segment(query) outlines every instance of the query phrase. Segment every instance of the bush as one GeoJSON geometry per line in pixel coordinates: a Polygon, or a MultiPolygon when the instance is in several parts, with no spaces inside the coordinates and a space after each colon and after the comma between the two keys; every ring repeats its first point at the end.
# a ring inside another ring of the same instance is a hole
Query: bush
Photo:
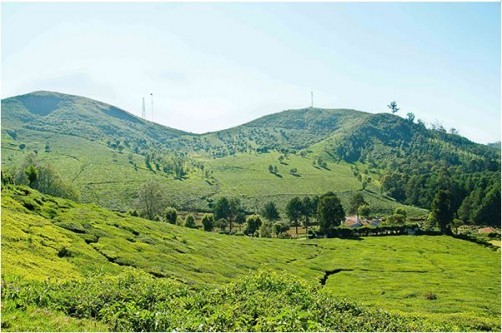
{"type": "Polygon", "coordinates": [[[201,222],[205,231],[212,231],[214,228],[215,223],[214,214],[210,213],[208,213],[204,215],[201,222]]]}
{"type": "Polygon", "coordinates": [[[67,257],[71,257],[73,256],[71,251],[69,249],[64,246],[58,251],[58,257],[62,258],[67,257]]]}
{"type": "Polygon", "coordinates": [[[188,214],[185,219],[184,226],[190,228],[197,228],[195,221],[195,216],[192,214],[188,214]]]}
{"type": "Polygon", "coordinates": [[[279,236],[285,233],[290,229],[290,225],[288,223],[284,222],[277,222],[273,224],[273,230],[277,237],[281,237],[279,236]]]}
{"type": "Polygon", "coordinates": [[[263,222],[259,215],[250,215],[246,220],[246,226],[244,230],[244,234],[250,235],[254,235],[257,230],[259,229],[263,222]]]}
{"type": "Polygon", "coordinates": [[[216,226],[216,227],[220,228],[221,232],[224,232],[226,228],[228,225],[228,221],[226,219],[222,218],[222,219],[217,220],[215,224],[216,226]]]}
{"type": "Polygon", "coordinates": [[[260,237],[265,238],[271,238],[272,236],[273,228],[273,224],[270,222],[266,221],[265,223],[264,221],[259,229],[259,233],[260,237]]]}
{"type": "Polygon", "coordinates": [[[172,224],[176,224],[177,218],[177,211],[175,208],[171,207],[167,207],[164,212],[164,220],[169,223],[172,224]]]}

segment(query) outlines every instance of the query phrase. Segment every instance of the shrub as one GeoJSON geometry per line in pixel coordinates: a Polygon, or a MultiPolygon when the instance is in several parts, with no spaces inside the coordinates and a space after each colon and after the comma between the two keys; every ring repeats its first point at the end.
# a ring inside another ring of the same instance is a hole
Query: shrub
{"type": "Polygon", "coordinates": [[[172,224],[176,224],[177,218],[177,211],[175,208],[171,207],[167,207],[164,212],[164,220],[169,223],[172,224]]]}
{"type": "Polygon", "coordinates": [[[246,220],[246,226],[243,234],[252,235],[259,229],[263,222],[262,221],[261,217],[258,215],[250,215],[246,220]]]}
{"type": "Polygon", "coordinates": [[[202,218],[202,224],[205,231],[212,231],[214,228],[215,223],[214,214],[208,213],[209,214],[205,214],[202,218]]]}
{"type": "Polygon", "coordinates": [[[185,219],[184,226],[190,228],[197,228],[195,221],[195,216],[192,214],[188,214],[185,219]]]}
{"type": "Polygon", "coordinates": [[[58,252],[58,257],[62,258],[65,257],[72,257],[73,255],[71,251],[67,248],[64,245],[58,252]]]}
{"type": "Polygon", "coordinates": [[[226,228],[228,225],[228,221],[225,219],[223,218],[216,221],[216,225],[219,229],[220,227],[221,232],[224,232],[226,228]]]}

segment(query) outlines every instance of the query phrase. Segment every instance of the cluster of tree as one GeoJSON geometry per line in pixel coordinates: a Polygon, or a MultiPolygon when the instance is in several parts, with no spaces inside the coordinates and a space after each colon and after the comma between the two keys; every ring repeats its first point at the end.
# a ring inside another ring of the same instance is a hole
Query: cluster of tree
{"type": "Polygon", "coordinates": [[[224,220],[228,222],[229,232],[232,232],[234,222],[240,225],[244,224],[245,218],[245,212],[242,206],[239,198],[230,198],[222,197],[217,200],[214,206],[213,210],[214,214],[216,220],[224,220]]]}
{"type": "Polygon", "coordinates": [[[1,180],[3,185],[11,184],[22,185],[27,185],[43,193],[69,199],[76,201],[80,200],[80,194],[76,187],[71,183],[63,180],[54,168],[49,163],[43,163],[36,158],[36,154],[28,154],[20,167],[15,167],[12,169],[2,170],[1,175],[1,180]]]}
{"type": "Polygon", "coordinates": [[[464,173],[459,168],[432,167],[428,173],[419,173],[421,170],[412,171],[408,174],[396,171],[387,173],[382,179],[382,190],[399,201],[408,204],[429,209],[439,188],[449,192],[453,216],[468,224],[495,225],[500,224],[500,172],[488,172],[464,173]]]}

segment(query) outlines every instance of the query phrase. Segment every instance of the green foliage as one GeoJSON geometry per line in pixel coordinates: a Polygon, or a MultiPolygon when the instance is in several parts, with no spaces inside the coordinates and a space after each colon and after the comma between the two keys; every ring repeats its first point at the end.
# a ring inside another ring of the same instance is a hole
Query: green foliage
{"type": "Polygon", "coordinates": [[[229,200],[225,197],[220,197],[222,198],[219,198],[215,205],[214,211],[215,219],[219,220],[222,219],[227,219],[231,217],[232,211],[229,200]]]}
{"type": "Polygon", "coordinates": [[[259,236],[263,238],[271,238],[274,231],[273,228],[273,223],[270,221],[263,221],[259,229],[259,236]]]}
{"type": "Polygon", "coordinates": [[[303,205],[301,199],[298,197],[293,197],[288,203],[286,206],[286,214],[289,220],[296,229],[296,234],[298,234],[298,229],[300,218],[302,217],[303,211],[303,205]]]}
{"type": "MultiPolygon", "coordinates": [[[[107,312],[114,324],[111,313],[122,313],[116,322],[126,325],[150,325],[138,315],[143,311],[137,304],[134,311],[125,311],[127,303],[147,304],[155,308],[157,322],[161,323],[161,302],[142,300],[133,296],[136,290],[139,297],[143,292],[141,286],[134,287],[124,282],[98,287],[100,281],[116,278],[126,272],[141,272],[163,290],[151,292],[156,295],[183,290],[184,286],[196,294],[203,289],[208,292],[201,299],[211,299],[211,293],[265,265],[272,271],[294,275],[293,280],[306,279],[311,286],[320,287],[319,281],[328,270],[345,269],[328,277],[321,295],[336,295],[338,301],[345,298],[390,312],[399,311],[407,318],[416,316],[416,322],[438,330],[485,330],[500,331],[500,253],[474,243],[445,236],[421,236],[365,237],[358,240],[340,239],[291,240],[236,237],[201,232],[164,223],[158,223],[103,209],[95,205],[79,204],[63,199],[48,196],[26,187],[4,187],[2,191],[2,270],[4,281],[2,292],[13,281],[26,287],[12,289],[33,299],[56,304],[44,312],[21,296],[15,304],[3,297],[2,320],[15,331],[24,331],[26,327],[42,327],[47,331],[55,331],[58,326],[50,319],[55,315],[69,323],[73,322],[59,302],[68,298],[64,294],[69,290],[59,288],[64,283],[89,283],[88,288],[71,294],[80,311],[87,312],[89,307],[105,303],[114,309],[107,312]],[[38,319],[28,326],[21,311],[47,317],[46,324],[41,324],[38,319]],[[106,290],[116,298],[94,302],[94,297],[100,298],[93,288],[106,290]],[[38,206],[30,212],[22,204],[26,198],[38,206]],[[58,257],[58,250],[67,247],[72,256],[58,257]],[[433,302],[425,298],[426,293],[433,293],[437,298],[433,302]],[[175,284],[173,289],[161,283],[167,280],[175,284]],[[45,289],[58,289],[57,298],[45,289]],[[50,219],[48,211],[56,211],[55,219],[50,219]],[[176,282],[164,278],[172,277],[176,282]]],[[[243,289],[250,291],[241,302],[231,298],[223,306],[230,322],[239,317],[237,310],[248,301],[251,319],[253,306],[275,305],[276,294],[270,293],[270,300],[250,297],[258,291],[252,288],[260,282],[254,282],[243,289]]],[[[186,325],[196,304],[172,295],[169,302],[174,302],[165,313],[173,313],[184,308],[182,315],[172,314],[186,325]]],[[[279,325],[293,325],[295,318],[285,316],[279,325]]],[[[379,232],[389,234],[395,229],[381,227],[379,232]]],[[[114,331],[113,324],[94,321],[114,331]]],[[[192,318],[208,318],[196,311],[192,318]]],[[[415,330],[423,330],[426,326],[415,326],[415,330]]],[[[178,326],[189,330],[193,326],[178,326]]],[[[213,307],[209,305],[204,309],[208,311],[213,307]]]]}
{"type": "Polygon", "coordinates": [[[371,210],[370,206],[366,204],[362,204],[364,205],[359,206],[358,211],[358,215],[362,217],[367,218],[370,216],[371,210]]]}
{"type": "Polygon", "coordinates": [[[336,195],[331,192],[329,192],[321,196],[319,203],[317,213],[317,218],[319,222],[319,231],[323,234],[330,235],[334,229],[342,223],[345,219],[345,213],[340,201],[336,195]]]}
{"type": "Polygon", "coordinates": [[[257,230],[262,226],[263,222],[260,216],[258,215],[251,215],[246,218],[246,227],[244,231],[245,234],[250,235],[254,235],[257,230]]]}
{"type": "Polygon", "coordinates": [[[28,185],[31,187],[33,187],[39,176],[39,172],[32,162],[24,171],[28,179],[28,185]]]}
{"type": "Polygon", "coordinates": [[[367,202],[366,202],[362,193],[358,191],[359,192],[356,192],[351,196],[349,204],[349,213],[353,214],[357,214],[358,212],[359,207],[363,205],[367,205],[367,202]]]}
{"type": "Polygon", "coordinates": [[[193,229],[197,228],[195,220],[195,216],[191,213],[187,215],[184,222],[184,226],[188,228],[193,228],[193,229]]]}
{"type": "Polygon", "coordinates": [[[222,218],[216,221],[216,225],[222,232],[225,231],[225,230],[228,225],[228,221],[226,219],[222,218]]]}
{"type": "Polygon", "coordinates": [[[137,205],[141,212],[141,216],[146,218],[150,220],[154,220],[156,216],[160,215],[165,206],[165,201],[164,194],[159,184],[153,180],[144,184],[140,189],[138,193],[137,205]]]}
{"type": "Polygon", "coordinates": [[[272,222],[277,220],[281,217],[280,216],[279,212],[274,202],[270,201],[268,202],[267,202],[262,210],[262,216],[268,220],[272,222]]]}
{"type": "Polygon", "coordinates": [[[275,222],[273,225],[273,230],[276,235],[276,237],[280,237],[281,235],[285,233],[289,230],[290,226],[287,222],[281,221],[279,222],[275,222]]]}
{"type": "Polygon", "coordinates": [[[208,213],[206,213],[202,218],[201,222],[205,231],[211,231],[214,229],[215,225],[215,219],[214,214],[208,213]]]}
{"type": "Polygon", "coordinates": [[[453,213],[451,208],[450,199],[450,193],[446,191],[440,189],[437,193],[432,203],[431,212],[432,218],[438,225],[440,229],[443,234],[451,233],[451,223],[453,219],[453,213]]]}
{"type": "Polygon", "coordinates": [[[448,330],[454,327],[425,321],[418,318],[395,315],[383,311],[367,309],[355,303],[337,299],[322,293],[318,287],[292,277],[271,271],[261,271],[253,275],[221,289],[193,291],[173,281],[166,279],[154,279],[144,275],[130,272],[113,277],[99,276],[89,278],[81,282],[69,282],[61,284],[45,283],[26,285],[15,281],[6,283],[2,291],[2,297],[9,305],[9,309],[18,305],[32,305],[59,311],[71,317],[99,320],[109,326],[112,331],[295,331],[373,331],[388,330],[395,331],[439,329],[448,330]]]}
{"type": "Polygon", "coordinates": [[[164,217],[165,221],[171,224],[176,224],[177,220],[177,211],[175,208],[171,207],[167,207],[164,211],[164,217]]]}
{"type": "Polygon", "coordinates": [[[396,101],[392,101],[388,106],[388,107],[391,111],[394,114],[398,112],[399,111],[399,107],[398,109],[396,101]]]}

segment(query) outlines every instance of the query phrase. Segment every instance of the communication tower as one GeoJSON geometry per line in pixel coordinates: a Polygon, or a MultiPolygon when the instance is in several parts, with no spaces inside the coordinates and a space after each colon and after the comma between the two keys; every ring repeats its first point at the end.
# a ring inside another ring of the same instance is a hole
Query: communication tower
{"type": "Polygon", "coordinates": [[[145,103],[145,99],[143,96],[142,101],[142,118],[145,119],[146,119],[146,112],[145,103]]]}

